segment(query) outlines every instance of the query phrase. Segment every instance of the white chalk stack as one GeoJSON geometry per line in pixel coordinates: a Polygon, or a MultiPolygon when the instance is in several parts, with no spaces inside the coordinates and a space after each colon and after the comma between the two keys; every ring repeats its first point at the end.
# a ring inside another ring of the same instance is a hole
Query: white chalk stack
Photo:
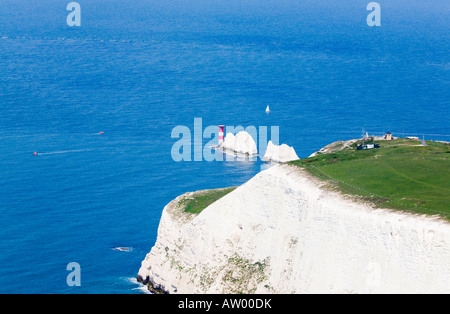
{"type": "MultiPolygon", "coordinates": [[[[224,131],[224,125],[219,125],[219,144],[216,148],[231,152],[235,154],[241,154],[250,156],[254,156],[258,155],[258,150],[257,145],[253,137],[248,132],[244,131],[239,132],[235,135],[232,133],[227,133],[224,139],[223,137],[224,131]]],[[[276,145],[271,141],[269,141],[264,157],[261,159],[264,161],[280,163],[286,162],[299,159],[298,155],[296,153],[294,148],[286,144],[276,145]]]]}
{"type": "Polygon", "coordinates": [[[280,145],[276,145],[271,141],[269,141],[264,157],[261,159],[264,161],[268,161],[281,163],[299,159],[293,147],[291,147],[285,144],[280,145]]]}
{"type": "Polygon", "coordinates": [[[251,135],[248,132],[242,131],[234,135],[231,133],[227,133],[224,140],[223,144],[219,146],[222,149],[235,153],[248,155],[252,156],[253,155],[257,155],[258,153],[257,147],[256,143],[251,135]]]}

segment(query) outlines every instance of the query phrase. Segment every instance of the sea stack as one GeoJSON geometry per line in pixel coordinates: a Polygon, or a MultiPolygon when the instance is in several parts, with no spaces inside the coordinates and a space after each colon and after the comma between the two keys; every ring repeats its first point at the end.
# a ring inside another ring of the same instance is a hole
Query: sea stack
{"type": "Polygon", "coordinates": [[[299,159],[299,158],[296,153],[294,148],[289,146],[286,144],[279,145],[275,145],[272,141],[269,141],[268,144],[264,157],[261,159],[264,161],[269,161],[273,162],[280,163],[291,161],[299,159]]]}
{"type": "Polygon", "coordinates": [[[224,142],[218,147],[224,150],[239,154],[250,155],[248,156],[253,156],[258,154],[257,146],[255,141],[249,133],[245,131],[241,131],[235,135],[231,133],[227,133],[225,137],[224,142]]]}

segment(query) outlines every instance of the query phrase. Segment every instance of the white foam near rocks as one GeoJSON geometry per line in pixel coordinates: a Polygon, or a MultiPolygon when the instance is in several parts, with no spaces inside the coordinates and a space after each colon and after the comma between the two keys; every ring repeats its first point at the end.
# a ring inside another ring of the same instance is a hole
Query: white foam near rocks
{"type": "Polygon", "coordinates": [[[262,160],[265,161],[279,162],[280,163],[286,162],[299,159],[299,158],[296,153],[294,148],[289,146],[286,144],[279,145],[275,145],[272,141],[269,141],[266,152],[262,160]]]}

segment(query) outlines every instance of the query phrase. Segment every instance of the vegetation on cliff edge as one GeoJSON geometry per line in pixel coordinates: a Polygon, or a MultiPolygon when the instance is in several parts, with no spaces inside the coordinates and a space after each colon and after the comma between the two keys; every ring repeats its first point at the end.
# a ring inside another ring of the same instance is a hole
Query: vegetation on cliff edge
{"type": "Polygon", "coordinates": [[[377,206],[403,210],[422,214],[437,215],[450,220],[450,144],[428,141],[425,147],[417,140],[398,139],[391,141],[376,141],[381,147],[377,149],[365,150],[356,150],[357,143],[341,151],[332,152],[290,162],[290,164],[302,167],[321,179],[327,180],[344,193],[356,195],[377,206]]]}
{"type": "Polygon", "coordinates": [[[184,212],[192,213],[193,214],[197,214],[203,211],[207,207],[213,203],[226,195],[236,189],[236,187],[231,187],[227,188],[201,191],[193,193],[193,195],[189,197],[185,197],[179,202],[179,206],[181,206],[184,208],[184,212]]]}

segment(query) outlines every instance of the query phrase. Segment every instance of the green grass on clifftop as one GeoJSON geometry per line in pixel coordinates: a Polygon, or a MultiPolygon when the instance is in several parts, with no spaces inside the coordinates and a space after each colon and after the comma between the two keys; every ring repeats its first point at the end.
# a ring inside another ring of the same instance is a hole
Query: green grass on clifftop
{"type": "Polygon", "coordinates": [[[450,220],[450,148],[449,144],[427,141],[428,146],[421,146],[419,141],[400,139],[392,141],[379,141],[381,148],[377,149],[357,151],[355,146],[338,152],[323,154],[308,158],[294,161],[289,163],[306,169],[317,177],[327,180],[339,188],[342,192],[359,196],[377,206],[403,210],[422,214],[439,215],[450,220]]]}
{"type": "Polygon", "coordinates": [[[207,207],[213,203],[226,195],[236,189],[236,187],[231,187],[229,188],[218,189],[212,190],[208,190],[196,192],[190,197],[186,197],[182,199],[179,203],[179,205],[184,207],[184,212],[192,213],[193,214],[197,214],[203,211],[207,207]]]}

